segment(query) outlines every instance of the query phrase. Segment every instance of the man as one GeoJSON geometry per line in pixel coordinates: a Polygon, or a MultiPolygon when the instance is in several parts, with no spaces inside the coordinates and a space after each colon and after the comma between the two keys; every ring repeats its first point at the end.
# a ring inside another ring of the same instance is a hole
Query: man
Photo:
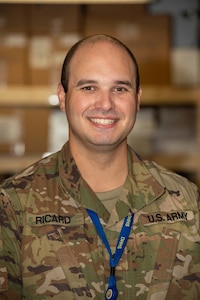
{"type": "Polygon", "coordinates": [[[199,224],[199,199],[197,187],[185,179],[151,162],[143,161],[127,144],[127,136],[133,127],[140,104],[141,93],[137,63],[132,53],[120,41],[105,35],[96,35],[87,38],[74,45],[67,55],[63,65],[61,82],[58,87],[58,94],[61,110],[66,113],[69,124],[69,140],[59,152],[51,155],[2,183],[1,190],[1,199],[0,290],[0,299],[43,299],[67,300],[76,299],[113,299],[125,300],[142,299],[160,300],[185,299],[200,299],[200,247],[199,224]]]}

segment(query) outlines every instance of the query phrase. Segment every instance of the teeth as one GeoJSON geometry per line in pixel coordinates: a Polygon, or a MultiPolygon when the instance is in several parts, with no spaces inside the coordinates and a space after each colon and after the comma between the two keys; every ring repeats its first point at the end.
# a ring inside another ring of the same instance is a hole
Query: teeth
{"type": "Polygon", "coordinates": [[[112,124],[116,121],[115,120],[107,119],[93,119],[92,117],[91,121],[98,124],[107,125],[112,124]]]}

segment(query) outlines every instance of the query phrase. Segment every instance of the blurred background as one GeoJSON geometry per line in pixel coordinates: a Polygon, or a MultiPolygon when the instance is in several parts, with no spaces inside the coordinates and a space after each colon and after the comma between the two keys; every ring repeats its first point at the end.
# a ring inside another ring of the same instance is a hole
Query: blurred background
{"type": "Polygon", "coordinates": [[[200,4],[198,0],[168,0],[146,1],[133,0],[109,1],[100,0],[80,1],[76,0],[22,1],[0,1],[0,180],[13,174],[46,155],[59,150],[68,138],[68,125],[64,113],[59,111],[56,89],[60,78],[61,67],[65,56],[70,47],[81,38],[88,35],[99,33],[104,33],[112,35],[123,41],[134,53],[138,61],[141,77],[141,84],[143,91],[142,106],[137,119],[135,127],[127,140],[144,159],[150,159],[187,177],[200,186],[200,4]]]}

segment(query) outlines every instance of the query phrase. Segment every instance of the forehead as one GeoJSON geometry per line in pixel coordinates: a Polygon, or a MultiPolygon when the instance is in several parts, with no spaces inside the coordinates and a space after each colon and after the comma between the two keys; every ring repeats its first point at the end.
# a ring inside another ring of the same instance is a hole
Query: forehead
{"type": "Polygon", "coordinates": [[[79,47],[74,54],[71,60],[70,64],[70,68],[72,71],[71,67],[79,66],[84,65],[87,67],[88,64],[92,64],[93,63],[97,64],[106,63],[118,65],[122,65],[126,66],[126,65],[132,68],[134,67],[135,68],[134,64],[129,54],[125,48],[121,45],[114,42],[115,41],[103,40],[100,40],[96,41],[87,41],[80,45],[79,47]]]}
{"type": "Polygon", "coordinates": [[[75,53],[73,58],[77,58],[77,56],[83,56],[81,57],[88,56],[93,56],[93,55],[105,57],[105,53],[107,56],[109,53],[113,55],[127,56],[127,58],[131,58],[130,57],[128,53],[125,48],[124,48],[119,44],[115,43],[114,41],[104,40],[99,40],[97,41],[87,41],[80,45],[76,52],[75,53]]]}

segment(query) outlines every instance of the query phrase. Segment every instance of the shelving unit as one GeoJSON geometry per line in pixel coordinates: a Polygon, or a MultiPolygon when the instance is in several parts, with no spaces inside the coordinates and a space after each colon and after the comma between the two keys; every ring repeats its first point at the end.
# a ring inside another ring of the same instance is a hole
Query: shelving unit
{"type": "MultiPolygon", "coordinates": [[[[142,85],[143,94],[142,97],[142,105],[146,106],[151,105],[160,105],[158,106],[167,105],[181,105],[179,104],[189,105],[193,104],[198,106],[200,103],[200,87],[189,87],[167,86],[166,85],[160,86],[146,85],[142,85]]],[[[10,86],[6,88],[0,88],[0,107],[14,107],[12,106],[21,107],[21,106],[28,107],[50,107],[48,99],[52,94],[56,95],[56,87],[40,86],[27,86],[10,86]]]]}
{"type": "Polygon", "coordinates": [[[42,158],[42,154],[40,155],[25,155],[21,157],[18,157],[10,155],[7,155],[3,154],[5,155],[0,155],[0,175],[7,174],[13,174],[17,172],[39,160],[42,158]]]}
{"type": "MultiPolygon", "coordinates": [[[[157,153],[149,155],[147,158],[153,160],[162,165],[168,168],[175,169],[181,172],[188,172],[195,173],[195,181],[200,185],[200,87],[184,87],[162,86],[143,86],[142,107],[151,106],[158,107],[166,105],[174,106],[189,105],[194,105],[196,108],[196,130],[197,148],[194,153],[182,154],[161,154],[157,153]]],[[[12,87],[0,89],[0,107],[18,107],[22,108],[33,107],[41,108],[43,107],[52,109],[52,106],[50,105],[48,100],[51,95],[56,93],[56,89],[51,87],[43,86],[12,86],[12,87]]],[[[42,157],[42,153],[40,154],[32,155],[28,154],[22,157],[16,157],[9,155],[0,155],[0,174],[7,173],[14,173],[36,161],[42,157]]]]}
{"type": "Polygon", "coordinates": [[[171,60],[171,19],[169,14],[151,14],[142,3],[148,3],[152,0],[45,0],[10,0],[4,1],[0,0],[1,6],[0,16],[2,21],[0,30],[1,40],[0,58],[4,63],[1,69],[1,74],[4,74],[4,66],[6,71],[5,86],[1,82],[0,89],[0,108],[2,115],[22,114],[22,124],[26,130],[22,133],[25,147],[25,156],[15,156],[9,153],[10,148],[0,150],[0,175],[16,173],[18,171],[40,159],[45,151],[48,151],[47,138],[49,128],[48,119],[54,109],[58,109],[58,102],[53,104],[49,101],[51,96],[56,94],[57,71],[64,56],[75,39],[99,32],[105,32],[122,40],[135,54],[139,64],[143,92],[141,106],[145,108],[153,108],[157,112],[166,107],[174,108],[195,107],[195,149],[191,152],[179,153],[175,152],[163,153],[151,152],[145,158],[155,161],[161,165],[179,172],[194,174],[196,182],[200,185],[200,86],[193,85],[183,86],[172,85],[170,64],[171,60]]]}
{"type": "MultiPolygon", "coordinates": [[[[143,85],[142,88],[143,92],[142,97],[142,102],[141,104],[145,106],[150,105],[171,105],[184,104],[188,105],[193,104],[198,106],[200,103],[200,87],[187,87],[163,86],[143,85]]],[[[29,107],[33,106],[36,107],[50,107],[48,100],[51,95],[56,93],[56,88],[47,86],[27,86],[10,86],[7,88],[0,88],[0,107],[9,107],[18,106],[29,107]]]]}
{"type": "MultiPolygon", "coordinates": [[[[33,3],[38,4],[113,4],[111,3],[117,4],[121,3],[123,4],[127,3],[132,4],[140,4],[147,3],[152,1],[154,0],[37,0],[33,1],[27,0],[6,0],[6,3],[18,4],[25,3],[29,4],[33,3]]],[[[5,3],[5,0],[0,0],[0,3],[5,3]]]]}

